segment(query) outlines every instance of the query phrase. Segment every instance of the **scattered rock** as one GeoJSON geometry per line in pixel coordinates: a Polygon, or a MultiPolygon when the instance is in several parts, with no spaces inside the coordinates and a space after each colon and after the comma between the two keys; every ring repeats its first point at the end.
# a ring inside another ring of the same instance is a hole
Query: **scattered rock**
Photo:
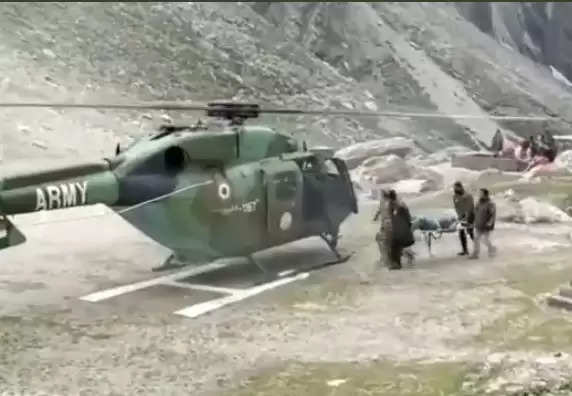
{"type": "Polygon", "coordinates": [[[168,115],[166,114],[162,114],[161,116],[161,120],[169,124],[172,124],[173,122],[172,118],[168,115]]]}
{"type": "Polygon", "coordinates": [[[338,387],[341,385],[345,384],[348,380],[346,379],[334,379],[336,380],[331,380],[327,382],[327,385],[330,387],[338,387]]]}
{"type": "Polygon", "coordinates": [[[48,147],[45,143],[35,140],[37,141],[33,141],[32,144],[33,146],[46,150],[48,149],[48,147]]]}
{"type": "Polygon", "coordinates": [[[538,177],[548,177],[569,176],[572,174],[570,170],[566,167],[562,166],[555,162],[544,165],[539,165],[533,168],[522,176],[522,179],[527,181],[538,177]]]}
{"type": "Polygon", "coordinates": [[[488,356],[487,357],[487,362],[493,364],[497,364],[501,363],[504,359],[505,355],[501,353],[494,353],[488,356]]]}
{"type": "Polygon", "coordinates": [[[429,181],[421,179],[409,179],[405,180],[401,180],[391,186],[399,194],[417,194],[431,190],[430,189],[431,185],[429,181]]]}
{"type": "Polygon", "coordinates": [[[538,201],[537,199],[531,197],[520,200],[520,204],[524,217],[524,223],[528,224],[533,223],[551,223],[568,222],[572,220],[565,212],[554,206],[545,202],[538,201]]]}
{"type": "Polygon", "coordinates": [[[378,107],[376,103],[373,101],[368,101],[364,103],[365,107],[369,110],[373,112],[377,112],[378,111],[378,107]]]}
{"type": "Polygon", "coordinates": [[[497,206],[498,219],[502,221],[523,224],[529,224],[546,223],[550,224],[568,222],[572,221],[570,216],[555,206],[548,203],[537,200],[536,198],[530,197],[520,200],[512,196],[509,197],[501,195],[494,200],[497,206]]]}
{"type": "Polygon", "coordinates": [[[19,124],[18,129],[19,131],[23,133],[31,133],[31,129],[28,126],[20,125],[19,124]]]}
{"type": "MultiPolygon", "coordinates": [[[[545,356],[547,357],[541,357],[536,360],[537,363],[544,365],[552,365],[557,363],[557,360],[553,357],[545,356]]],[[[572,300],[571,299],[570,304],[572,304],[572,300]]]]}
{"type": "Polygon", "coordinates": [[[46,56],[51,59],[55,59],[57,57],[56,54],[50,49],[46,48],[42,50],[42,53],[46,56]]]}
{"type": "Polygon", "coordinates": [[[560,167],[561,168],[565,168],[571,171],[572,171],[572,150],[568,150],[563,152],[558,155],[554,162],[556,166],[560,167]]]}

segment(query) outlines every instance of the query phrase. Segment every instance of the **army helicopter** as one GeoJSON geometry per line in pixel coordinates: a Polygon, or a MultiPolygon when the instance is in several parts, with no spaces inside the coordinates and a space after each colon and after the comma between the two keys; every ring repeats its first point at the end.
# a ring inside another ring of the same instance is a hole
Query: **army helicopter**
{"type": "Polygon", "coordinates": [[[256,252],[310,237],[320,236],[336,257],[332,264],[346,261],[350,255],[342,256],[337,249],[341,224],[352,214],[358,214],[358,203],[347,166],[331,149],[309,148],[289,135],[261,125],[247,125],[246,121],[263,113],[286,114],[327,114],[353,116],[404,116],[449,117],[436,114],[379,113],[348,111],[323,111],[276,109],[262,109],[255,103],[213,102],[206,105],[154,104],[144,105],[28,103],[0,103],[0,107],[98,108],[107,109],[206,111],[207,117],[222,119],[226,125],[222,128],[200,122],[190,126],[165,125],[152,135],[141,138],[125,149],[117,146],[115,156],[91,163],[45,170],[0,178],[0,230],[4,229],[4,238],[0,239],[0,250],[23,243],[27,239],[14,225],[8,216],[33,212],[56,210],[86,205],[103,204],[111,208],[129,223],[155,241],[171,250],[173,254],[155,270],[167,270],[189,264],[233,257],[245,257],[267,273],[251,256],[256,252]]]}
{"type": "Polygon", "coordinates": [[[187,263],[210,261],[223,258],[242,256],[251,259],[253,253],[308,237],[321,236],[340,262],[344,260],[337,248],[340,224],[352,213],[358,213],[358,204],[345,161],[334,157],[331,149],[308,149],[290,136],[262,126],[245,125],[246,119],[259,117],[259,105],[244,103],[209,103],[206,107],[207,116],[227,120],[226,128],[211,130],[208,124],[200,122],[191,126],[163,125],[156,134],[142,138],[124,150],[118,145],[114,157],[96,162],[2,178],[0,182],[0,216],[6,235],[2,244],[4,248],[25,242],[25,238],[7,216],[45,210],[56,210],[85,205],[105,204],[119,214],[128,222],[158,243],[174,252],[159,269],[170,269],[187,263]]]}

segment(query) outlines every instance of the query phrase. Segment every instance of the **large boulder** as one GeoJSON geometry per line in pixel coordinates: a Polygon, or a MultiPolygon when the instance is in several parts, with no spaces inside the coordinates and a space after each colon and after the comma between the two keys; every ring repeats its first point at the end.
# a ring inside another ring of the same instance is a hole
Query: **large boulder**
{"type": "Polygon", "coordinates": [[[567,169],[572,172],[572,150],[568,150],[559,154],[555,160],[554,163],[558,167],[567,169]]]}
{"type": "Polygon", "coordinates": [[[411,168],[404,159],[396,155],[393,154],[385,156],[381,156],[370,158],[364,161],[361,166],[361,176],[370,179],[376,184],[382,184],[398,182],[398,181],[410,178],[412,174],[411,168]]]}
{"type": "Polygon", "coordinates": [[[437,191],[442,189],[445,187],[444,183],[444,179],[443,175],[436,171],[429,168],[421,167],[415,166],[417,167],[412,167],[411,172],[413,178],[419,180],[424,180],[423,188],[420,192],[433,191],[437,191]]]}
{"type": "Polygon", "coordinates": [[[358,190],[371,192],[372,197],[377,197],[376,191],[385,188],[394,188],[398,193],[405,194],[415,194],[439,190],[443,188],[443,176],[436,171],[426,168],[411,166],[402,157],[391,155],[370,158],[364,161],[361,166],[351,171],[352,178],[359,186],[358,190]]]}
{"type": "Polygon", "coordinates": [[[429,166],[449,162],[454,155],[466,154],[474,151],[466,147],[462,146],[452,146],[439,151],[438,151],[427,156],[418,156],[411,162],[418,166],[429,166]]]}
{"type": "Polygon", "coordinates": [[[528,197],[520,200],[514,196],[505,194],[494,198],[497,208],[497,219],[502,221],[523,224],[546,223],[550,224],[568,222],[572,221],[572,218],[566,213],[555,206],[532,197],[528,197]]]}
{"type": "Polygon", "coordinates": [[[336,154],[336,156],[346,161],[348,168],[353,169],[359,166],[366,160],[373,157],[379,157],[389,155],[394,155],[400,158],[404,158],[413,153],[416,149],[415,143],[410,139],[399,137],[395,137],[393,138],[374,140],[363,142],[349,146],[340,150],[336,154]]]}
{"type": "Polygon", "coordinates": [[[467,187],[474,185],[484,172],[482,171],[477,171],[461,168],[452,167],[450,163],[444,163],[438,165],[427,167],[428,170],[434,172],[442,177],[442,183],[444,188],[451,188],[456,181],[460,181],[462,183],[467,187]]]}
{"type": "Polygon", "coordinates": [[[559,163],[555,162],[540,165],[536,166],[527,172],[522,175],[523,180],[530,180],[534,178],[541,177],[557,177],[568,176],[572,175],[571,171],[560,163],[559,163]]]}
{"type": "Polygon", "coordinates": [[[528,197],[519,202],[523,215],[523,222],[527,224],[532,223],[553,223],[568,222],[572,220],[567,214],[555,206],[545,202],[542,202],[532,197],[528,197]]]}
{"type": "Polygon", "coordinates": [[[434,191],[434,186],[431,181],[423,179],[407,179],[396,182],[390,187],[395,190],[398,194],[402,195],[409,194],[413,195],[420,194],[425,192],[434,191]]]}

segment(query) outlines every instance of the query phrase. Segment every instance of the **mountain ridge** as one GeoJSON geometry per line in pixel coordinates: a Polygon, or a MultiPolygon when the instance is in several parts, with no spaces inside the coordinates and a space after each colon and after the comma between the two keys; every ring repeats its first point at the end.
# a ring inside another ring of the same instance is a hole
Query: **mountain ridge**
{"type": "MultiPolygon", "coordinates": [[[[531,122],[496,122],[492,120],[362,119],[343,117],[263,117],[260,121],[294,133],[313,144],[343,147],[359,141],[398,136],[411,138],[428,153],[459,143],[474,148],[488,142],[497,128],[522,136],[547,128],[562,134],[571,126],[572,112],[568,107],[571,91],[554,79],[547,68],[500,44],[465,18],[455,5],[418,3],[295,3],[265,2],[195,3],[3,3],[0,19],[2,91],[7,100],[109,101],[196,100],[229,99],[255,101],[264,106],[369,110],[406,110],[425,112],[522,115],[557,115],[562,119],[549,125],[531,122]]],[[[65,111],[12,109],[2,110],[4,162],[40,156],[59,158],[72,154],[110,155],[116,142],[134,138],[165,121],[164,112],[65,111]]],[[[177,122],[188,122],[198,115],[169,112],[169,117],[177,122]]]]}

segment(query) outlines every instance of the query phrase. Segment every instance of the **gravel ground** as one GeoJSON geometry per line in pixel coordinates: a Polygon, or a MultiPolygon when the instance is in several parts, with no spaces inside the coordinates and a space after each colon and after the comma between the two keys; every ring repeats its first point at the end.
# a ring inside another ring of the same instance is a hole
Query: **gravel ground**
{"type": "MultiPolygon", "coordinates": [[[[156,276],[148,270],[167,254],[112,215],[89,219],[76,221],[54,223],[49,227],[32,223],[47,220],[29,216],[19,221],[29,238],[28,244],[1,252],[0,294],[1,308],[0,391],[23,394],[80,395],[279,394],[331,394],[335,387],[336,394],[439,394],[464,390],[474,392],[495,387],[498,373],[484,364],[494,352],[521,357],[511,362],[513,366],[528,362],[521,356],[534,350],[547,354],[570,352],[569,337],[565,331],[554,341],[541,327],[563,317],[535,302],[539,294],[550,291],[572,277],[567,232],[546,236],[542,229],[499,226],[495,239],[501,248],[499,258],[470,261],[456,259],[457,238],[448,235],[435,246],[435,257],[428,258],[421,243],[417,244],[419,256],[415,266],[398,272],[374,271],[377,250],[370,240],[376,226],[370,220],[374,206],[363,203],[361,213],[347,222],[342,246],[357,252],[348,263],[312,273],[310,277],[191,320],[172,314],[195,300],[155,290],[96,303],[79,302],[78,297],[114,285],[125,284],[156,276]],[[528,332],[541,332],[529,340],[528,332]]],[[[317,241],[309,240],[259,255],[262,263],[280,268],[325,259],[328,251],[317,241]]],[[[89,215],[103,212],[97,206],[89,215]]],[[[70,215],[86,216],[85,210],[70,215]]],[[[413,211],[423,203],[412,203],[413,211]]]]}

